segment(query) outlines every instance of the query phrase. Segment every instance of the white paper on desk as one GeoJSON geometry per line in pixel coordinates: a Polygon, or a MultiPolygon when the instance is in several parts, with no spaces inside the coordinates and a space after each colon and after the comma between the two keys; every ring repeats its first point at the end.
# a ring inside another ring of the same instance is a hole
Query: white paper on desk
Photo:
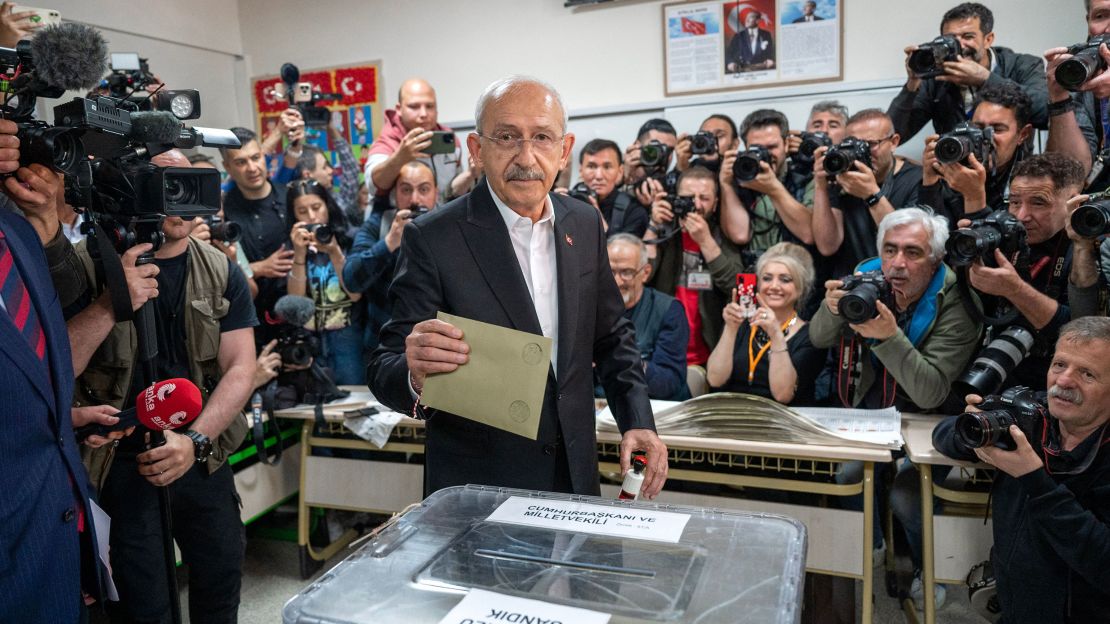
{"type": "Polygon", "coordinates": [[[105,594],[108,600],[119,601],[118,592],[112,578],[109,554],[109,543],[111,519],[93,500],[89,498],[88,503],[95,529],[98,548],[98,555],[106,573],[102,575],[104,582],[105,594]]]}
{"type": "Polygon", "coordinates": [[[893,448],[900,448],[903,443],[901,432],[901,413],[893,407],[882,409],[826,408],[794,407],[795,411],[814,420],[820,425],[840,437],[847,439],[878,444],[893,448]]]}
{"type": "MultiPolygon", "coordinates": [[[[681,402],[660,400],[650,400],[651,409],[653,414],[657,414],[675,406],[680,405],[681,402]]],[[[612,427],[616,428],[616,423],[615,418],[609,406],[606,405],[596,412],[596,420],[608,422],[612,427]]]]}
{"type": "Polygon", "coordinates": [[[344,419],[344,426],[359,437],[370,442],[379,448],[384,447],[397,423],[405,416],[401,413],[390,411],[381,411],[367,416],[360,416],[344,419]]]}
{"type": "Polygon", "coordinates": [[[607,624],[610,620],[611,615],[594,611],[501,594],[478,589],[472,589],[438,624],[478,624],[486,622],[537,622],[587,624],[607,624]]]}

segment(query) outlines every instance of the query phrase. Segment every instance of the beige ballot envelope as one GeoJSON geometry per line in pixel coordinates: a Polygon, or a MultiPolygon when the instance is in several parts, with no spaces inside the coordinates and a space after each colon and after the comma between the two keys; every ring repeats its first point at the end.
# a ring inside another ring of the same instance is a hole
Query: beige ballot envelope
{"type": "Polygon", "coordinates": [[[469,361],[452,372],[429,375],[425,381],[421,398],[422,404],[535,440],[545,393],[552,346],[550,338],[439,312],[437,318],[463,331],[463,340],[470,346],[469,361]]]}

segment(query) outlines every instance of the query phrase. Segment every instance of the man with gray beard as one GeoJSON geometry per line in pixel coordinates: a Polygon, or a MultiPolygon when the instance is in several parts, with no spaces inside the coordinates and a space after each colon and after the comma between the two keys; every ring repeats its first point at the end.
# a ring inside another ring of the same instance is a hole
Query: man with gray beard
{"type": "MultiPolygon", "coordinates": [[[[975,417],[965,415],[948,418],[940,423],[933,433],[933,445],[948,457],[970,461],[978,459],[998,469],[994,482],[992,505],[994,544],[991,555],[1003,620],[1009,624],[1052,622],[1110,622],[1110,523],[1110,395],[1110,317],[1084,317],[1067,323],[1061,330],[1047,378],[1048,392],[1047,411],[1009,426],[1003,439],[1010,444],[976,441],[966,434],[972,428],[959,425],[975,417]]],[[[968,412],[977,412],[981,397],[968,395],[968,412]]]]}

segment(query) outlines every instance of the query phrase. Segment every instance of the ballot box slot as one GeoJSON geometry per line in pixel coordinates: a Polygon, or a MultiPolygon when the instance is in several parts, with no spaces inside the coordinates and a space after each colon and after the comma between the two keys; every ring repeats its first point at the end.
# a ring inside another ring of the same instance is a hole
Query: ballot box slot
{"type": "Polygon", "coordinates": [[[566,567],[605,573],[652,578],[656,577],[656,572],[651,570],[613,566],[584,562],[565,560],[559,560],[546,557],[541,557],[509,552],[480,549],[474,552],[475,556],[511,560],[526,561],[556,566],[566,567]]]}

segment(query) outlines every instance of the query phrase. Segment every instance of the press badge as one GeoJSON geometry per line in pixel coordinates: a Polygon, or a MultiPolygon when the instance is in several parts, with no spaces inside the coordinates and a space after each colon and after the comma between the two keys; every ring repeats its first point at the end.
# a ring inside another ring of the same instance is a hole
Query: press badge
{"type": "Polygon", "coordinates": [[[710,290],[713,286],[711,274],[705,271],[692,271],[687,273],[686,287],[692,290],[710,290]]]}

